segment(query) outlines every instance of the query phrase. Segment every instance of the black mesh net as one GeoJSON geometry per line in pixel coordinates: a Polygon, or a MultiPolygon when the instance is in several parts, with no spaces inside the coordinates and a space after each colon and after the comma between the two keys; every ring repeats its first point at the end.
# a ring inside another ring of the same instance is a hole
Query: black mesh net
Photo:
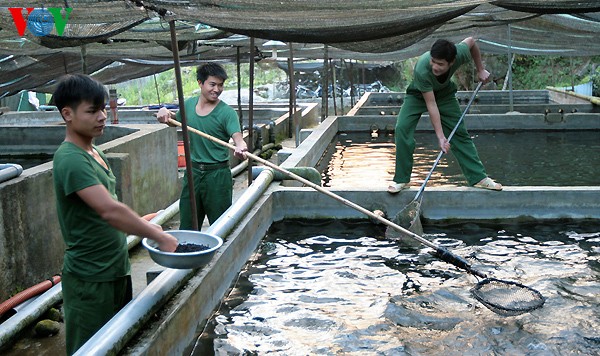
{"type": "Polygon", "coordinates": [[[545,302],[545,298],[536,290],[519,283],[511,281],[506,281],[493,278],[487,278],[478,283],[471,291],[474,297],[488,308],[499,315],[508,316],[514,316],[529,312],[542,307],[545,302]]]}

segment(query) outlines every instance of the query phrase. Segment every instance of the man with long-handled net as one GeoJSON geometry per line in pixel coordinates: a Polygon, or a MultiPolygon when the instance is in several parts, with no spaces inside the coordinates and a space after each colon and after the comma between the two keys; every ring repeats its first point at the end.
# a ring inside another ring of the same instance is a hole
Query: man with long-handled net
{"type": "Polygon", "coordinates": [[[481,161],[472,140],[463,123],[459,125],[451,144],[446,137],[452,131],[461,116],[461,111],[456,95],[457,85],[450,79],[460,66],[472,59],[477,69],[478,80],[484,83],[489,80],[489,73],[483,66],[479,49],[473,38],[469,37],[456,45],[446,40],[437,40],[433,45],[430,51],[422,55],[415,66],[413,80],[407,89],[405,99],[398,117],[395,129],[396,158],[395,173],[393,180],[388,187],[388,192],[394,194],[407,187],[410,181],[413,164],[413,153],[415,148],[414,131],[423,112],[428,111],[441,150],[446,154],[450,148],[458,162],[469,185],[479,188],[494,190],[501,190],[503,186],[489,178],[481,161]]]}

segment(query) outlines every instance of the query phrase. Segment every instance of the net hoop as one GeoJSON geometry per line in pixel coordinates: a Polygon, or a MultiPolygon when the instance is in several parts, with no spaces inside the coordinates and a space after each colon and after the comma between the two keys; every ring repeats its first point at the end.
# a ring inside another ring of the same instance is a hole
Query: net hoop
{"type": "Polygon", "coordinates": [[[529,312],[542,307],[546,300],[539,291],[517,282],[502,280],[494,278],[486,278],[478,283],[471,291],[472,295],[487,308],[496,313],[503,316],[514,316],[529,312]]]}

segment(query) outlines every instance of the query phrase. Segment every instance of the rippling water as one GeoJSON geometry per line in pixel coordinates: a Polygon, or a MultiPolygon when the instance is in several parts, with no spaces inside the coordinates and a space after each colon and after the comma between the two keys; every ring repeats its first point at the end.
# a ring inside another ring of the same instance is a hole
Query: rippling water
{"type": "Polygon", "coordinates": [[[216,317],[209,323],[211,332],[203,335],[205,349],[198,348],[194,354],[211,354],[214,347],[218,354],[257,355],[459,355],[470,354],[493,355],[546,355],[569,354],[597,355],[600,349],[600,286],[600,221],[593,222],[486,225],[471,223],[425,227],[426,237],[451,249],[455,254],[467,258],[475,268],[497,278],[515,280],[538,290],[548,299],[541,309],[515,317],[503,317],[493,313],[473,298],[469,291],[477,282],[476,278],[432,257],[426,249],[406,249],[382,238],[385,229],[363,221],[283,221],[272,226],[257,255],[243,272],[235,288],[216,317]]]}
{"type": "MultiPolygon", "coordinates": [[[[534,132],[488,132],[472,135],[480,157],[489,176],[508,186],[600,186],[600,131],[588,131],[534,132]]],[[[356,133],[341,133],[325,155],[318,168],[322,173],[323,186],[331,187],[354,187],[379,185],[384,186],[393,179],[395,163],[395,151],[394,138],[382,131],[378,137],[372,138],[368,132],[356,133]]],[[[432,133],[415,133],[416,145],[411,185],[420,186],[429,172],[439,152],[437,141],[432,133]]],[[[452,153],[442,157],[427,186],[465,186],[466,182],[452,153]]]]}

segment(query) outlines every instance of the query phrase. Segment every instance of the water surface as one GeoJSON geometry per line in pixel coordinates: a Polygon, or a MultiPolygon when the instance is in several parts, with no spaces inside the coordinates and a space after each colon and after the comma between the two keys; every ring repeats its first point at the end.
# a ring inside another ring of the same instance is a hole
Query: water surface
{"type": "Polygon", "coordinates": [[[542,308],[519,316],[505,317],[493,313],[470,296],[470,290],[477,282],[476,278],[431,256],[426,248],[414,249],[404,248],[382,238],[384,228],[362,221],[283,221],[272,226],[259,251],[241,275],[234,289],[208,327],[192,354],[210,354],[217,349],[219,354],[272,355],[458,355],[471,354],[494,355],[518,355],[597,354],[600,349],[599,287],[600,221],[515,224],[487,224],[463,223],[452,225],[425,227],[426,237],[451,248],[454,253],[467,259],[477,269],[501,279],[515,280],[540,291],[548,300],[542,308]]]}
{"type": "MultiPolygon", "coordinates": [[[[472,136],[488,175],[504,185],[511,186],[595,186],[600,185],[600,131],[580,131],[483,132],[472,136]]],[[[318,168],[322,173],[323,185],[336,188],[384,185],[393,179],[395,163],[395,152],[394,137],[381,130],[378,137],[373,137],[367,132],[340,133],[325,154],[318,168]]],[[[434,133],[419,133],[415,134],[416,145],[411,183],[412,186],[420,186],[429,172],[439,152],[439,148],[434,133]]],[[[463,186],[467,184],[453,155],[451,153],[443,155],[427,186],[463,186]]]]}

